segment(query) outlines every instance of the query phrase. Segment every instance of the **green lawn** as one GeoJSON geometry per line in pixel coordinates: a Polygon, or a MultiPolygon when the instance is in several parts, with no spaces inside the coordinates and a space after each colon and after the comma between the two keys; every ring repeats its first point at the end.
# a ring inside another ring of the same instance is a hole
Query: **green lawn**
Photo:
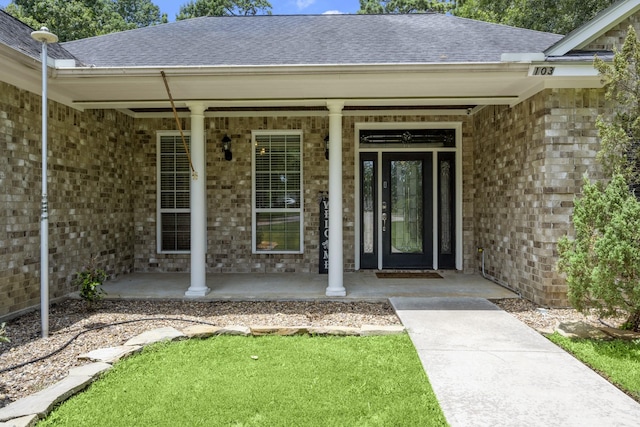
{"type": "Polygon", "coordinates": [[[278,336],[248,337],[221,336],[203,340],[191,340],[151,346],[140,354],[120,362],[108,373],[84,392],[65,402],[38,426],[271,426],[444,426],[446,422],[408,335],[377,337],[313,337],[305,336],[283,337],[278,336]]]}
{"type": "Polygon", "coordinates": [[[585,339],[572,339],[564,337],[557,333],[547,336],[553,342],[560,346],[599,373],[626,392],[636,400],[640,402],[640,340],[631,341],[621,340],[608,341],[585,339]]]}

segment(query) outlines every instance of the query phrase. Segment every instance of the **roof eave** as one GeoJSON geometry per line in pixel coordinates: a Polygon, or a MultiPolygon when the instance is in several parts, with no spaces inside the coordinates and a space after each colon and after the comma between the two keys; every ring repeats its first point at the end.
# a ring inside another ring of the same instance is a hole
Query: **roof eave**
{"type": "Polygon", "coordinates": [[[526,64],[495,62],[475,62],[455,63],[410,63],[350,64],[258,65],[186,66],[140,66],[136,67],[126,66],[102,67],[57,67],[57,78],[74,77],[88,77],[143,76],[157,75],[160,71],[164,71],[168,74],[177,76],[200,75],[263,75],[294,74],[300,75],[346,73],[350,74],[387,72],[392,69],[397,72],[428,72],[493,71],[526,69],[526,64]]]}

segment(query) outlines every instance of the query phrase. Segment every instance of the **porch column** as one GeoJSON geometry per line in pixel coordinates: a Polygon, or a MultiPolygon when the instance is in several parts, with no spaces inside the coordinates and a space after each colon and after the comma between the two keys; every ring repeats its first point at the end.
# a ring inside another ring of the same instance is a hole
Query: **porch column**
{"type": "Polygon", "coordinates": [[[190,188],[190,205],[191,257],[191,263],[190,267],[191,275],[190,287],[184,294],[188,297],[197,297],[206,295],[210,290],[206,285],[207,218],[206,211],[206,146],[204,132],[204,112],[206,108],[203,104],[190,104],[189,108],[191,112],[191,125],[190,150],[192,162],[197,178],[192,178],[190,188]]]}
{"type": "Polygon", "coordinates": [[[328,286],[326,290],[326,296],[346,296],[346,290],[343,284],[344,267],[343,262],[343,230],[342,175],[343,171],[342,164],[342,112],[344,105],[344,101],[333,100],[326,103],[329,110],[329,236],[328,247],[329,255],[328,278],[328,286]]]}

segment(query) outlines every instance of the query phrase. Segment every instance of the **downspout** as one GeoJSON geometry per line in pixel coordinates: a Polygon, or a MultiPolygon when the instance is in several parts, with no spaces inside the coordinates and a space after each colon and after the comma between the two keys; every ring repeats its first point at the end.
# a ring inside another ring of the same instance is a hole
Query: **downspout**
{"type": "Polygon", "coordinates": [[[519,290],[513,288],[506,283],[498,279],[493,276],[486,274],[485,269],[485,251],[482,247],[478,247],[478,251],[481,255],[481,269],[483,278],[492,282],[517,294],[520,299],[522,296],[519,290]]]}

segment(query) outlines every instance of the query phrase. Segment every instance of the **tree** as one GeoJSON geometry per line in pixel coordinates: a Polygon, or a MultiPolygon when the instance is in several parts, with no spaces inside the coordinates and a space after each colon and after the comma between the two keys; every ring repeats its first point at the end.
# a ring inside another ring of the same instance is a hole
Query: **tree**
{"type": "Polygon", "coordinates": [[[574,241],[564,237],[558,243],[559,258],[558,267],[567,277],[569,302],[581,313],[593,308],[602,316],[627,315],[626,328],[640,332],[640,203],[628,190],[626,181],[621,174],[616,174],[608,185],[592,184],[585,178],[582,197],[576,200],[572,219],[575,230],[574,241]]]}
{"type": "Polygon", "coordinates": [[[122,17],[129,27],[138,28],[145,27],[162,23],[167,23],[168,19],[166,14],[161,14],[159,7],[150,0],[115,0],[115,8],[117,13],[122,17]]]}
{"type": "Polygon", "coordinates": [[[615,113],[611,122],[599,116],[597,124],[602,143],[598,157],[603,162],[605,171],[612,178],[608,184],[599,183],[593,184],[585,178],[582,197],[576,200],[572,220],[575,231],[575,239],[563,238],[558,243],[559,258],[558,267],[567,277],[569,302],[581,312],[593,308],[601,315],[608,316],[624,313],[629,316],[625,327],[640,332],[640,203],[635,192],[635,186],[628,183],[638,183],[638,138],[640,130],[639,106],[640,98],[640,86],[638,82],[640,58],[640,42],[631,26],[621,51],[615,51],[613,63],[609,64],[596,58],[595,64],[603,78],[606,90],[606,98],[614,103],[615,113]]]}
{"type": "Polygon", "coordinates": [[[614,49],[614,59],[612,63],[608,63],[596,56],[595,65],[602,78],[606,92],[606,99],[615,103],[615,111],[612,119],[606,121],[602,116],[597,119],[597,126],[601,140],[601,148],[598,154],[598,158],[602,163],[606,172],[610,174],[621,173],[636,193],[636,197],[640,197],[640,191],[637,191],[640,186],[640,45],[634,28],[630,26],[621,51],[614,49]]]}
{"type": "Polygon", "coordinates": [[[167,22],[166,15],[161,17],[159,8],[149,0],[13,0],[6,8],[6,12],[37,29],[44,25],[57,35],[61,41],[73,40],[161,23],[167,22]]]}
{"type": "Polygon", "coordinates": [[[453,7],[455,2],[444,0],[360,0],[360,10],[356,13],[363,14],[397,14],[434,12],[445,13],[453,7]]]}
{"type": "Polygon", "coordinates": [[[536,30],[561,34],[566,34],[593,18],[598,12],[612,4],[617,0],[456,0],[451,13],[457,16],[536,30]]]}
{"type": "Polygon", "coordinates": [[[220,16],[243,15],[271,14],[271,5],[268,0],[193,0],[181,7],[175,20],[181,20],[204,16],[220,16]]]}

